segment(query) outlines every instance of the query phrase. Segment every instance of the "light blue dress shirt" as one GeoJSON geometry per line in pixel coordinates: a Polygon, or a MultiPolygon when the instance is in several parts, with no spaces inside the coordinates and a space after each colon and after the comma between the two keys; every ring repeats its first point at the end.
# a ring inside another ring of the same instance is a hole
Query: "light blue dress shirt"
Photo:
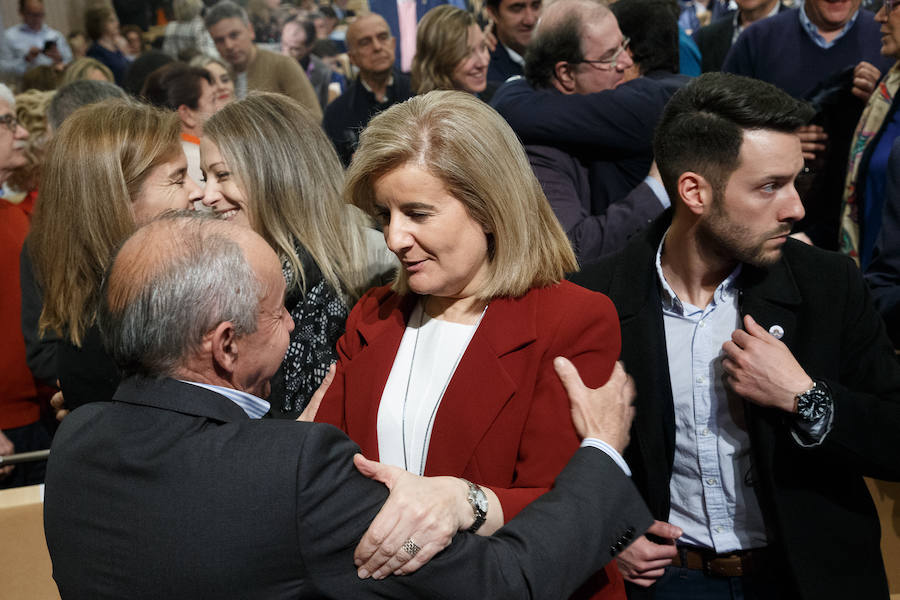
{"type": "MultiPolygon", "coordinates": [[[[741,325],[740,292],[736,285],[742,266],[738,265],[717,287],[709,304],[704,309],[681,301],[666,280],[660,265],[665,235],[657,251],[656,266],[660,290],[676,428],[674,465],[670,485],[671,508],[669,522],[683,529],[682,543],[714,549],[718,554],[767,546],[767,538],[762,512],[754,488],[758,479],[753,464],[750,440],[746,425],[744,400],[726,389],[723,379],[722,346],[741,325]]],[[[821,444],[830,429],[833,412],[813,424],[807,425],[796,422],[792,434],[798,445],[809,446],[821,444]]]]}
{"type": "Polygon", "coordinates": [[[224,396],[236,404],[252,419],[259,419],[270,411],[270,404],[266,401],[259,398],[251,394],[231,388],[227,388],[210,384],[180,380],[183,382],[210,390],[224,396]]]}
{"type": "Polygon", "coordinates": [[[53,60],[41,52],[32,62],[26,62],[25,58],[32,47],[37,47],[43,51],[46,42],[55,41],[64,65],[72,60],[72,54],[65,37],[59,32],[43,24],[40,30],[32,30],[23,23],[6,29],[4,36],[4,46],[2,60],[2,69],[6,72],[14,73],[20,76],[29,69],[37,66],[53,64],[53,60]]]}

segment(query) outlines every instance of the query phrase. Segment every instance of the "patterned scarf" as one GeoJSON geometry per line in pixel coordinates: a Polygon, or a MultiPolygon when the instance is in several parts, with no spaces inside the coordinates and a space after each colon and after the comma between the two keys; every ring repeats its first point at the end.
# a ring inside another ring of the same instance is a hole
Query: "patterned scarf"
{"type": "Polygon", "coordinates": [[[850,256],[859,264],[860,229],[859,231],[860,208],[865,199],[857,196],[858,179],[861,160],[869,144],[877,135],[885,121],[900,85],[900,60],[888,72],[872,94],[862,114],[851,143],[841,211],[841,226],[839,246],[841,252],[850,256]]]}

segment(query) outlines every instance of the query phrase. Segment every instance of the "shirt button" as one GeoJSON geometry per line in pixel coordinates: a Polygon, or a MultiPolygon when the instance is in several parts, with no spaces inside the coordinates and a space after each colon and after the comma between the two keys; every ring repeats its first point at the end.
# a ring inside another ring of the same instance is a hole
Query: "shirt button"
{"type": "Polygon", "coordinates": [[[716,533],[720,533],[723,531],[723,527],[719,526],[716,526],[714,529],[716,533]]]}
{"type": "Polygon", "coordinates": [[[717,479],[711,477],[706,480],[708,485],[712,486],[717,484],[717,479]]]}
{"type": "Polygon", "coordinates": [[[701,320],[698,324],[701,328],[705,327],[705,321],[701,320]]]}
{"type": "Polygon", "coordinates": [[[705,428],[701,430],[701,435],[706,436],[711,434],[709,433],[711,433],[709,428],[705,428]]]}
{"type": "Polygon", "coordinates": [[[697,376],[696,381],[698,384],[702,384],[705,383],[705,377],[701,376],[697,376]]]}

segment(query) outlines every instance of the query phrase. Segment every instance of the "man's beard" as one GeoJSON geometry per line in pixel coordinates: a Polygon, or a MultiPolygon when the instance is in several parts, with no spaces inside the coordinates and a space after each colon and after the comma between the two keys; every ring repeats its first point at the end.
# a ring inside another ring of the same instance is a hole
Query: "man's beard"
{"type": "Polygon", "coordinates": [[[716,192],[709,216],[698,224],[698,234],[703,246],[718,256],[759,267],[765,267],[773,264],[781,258],[781,248],[766,250],[765,245],[770,239],[791,233],[791,224],[785,224],[756,237],[747,226],[730,220],[723,209],[723,197],[716,192]]]}

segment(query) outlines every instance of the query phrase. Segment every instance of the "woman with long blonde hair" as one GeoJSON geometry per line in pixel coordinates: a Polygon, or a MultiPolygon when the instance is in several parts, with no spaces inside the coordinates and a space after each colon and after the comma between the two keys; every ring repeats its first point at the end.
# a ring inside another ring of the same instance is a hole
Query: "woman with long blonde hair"
{"type": "Polygon", "coordinates": [[[187,164],[180,142],[180,126],[177,115],[125,100],[111,100],[81,108],[68,117],[48,146],[28,249],[43,296],[43,308],[39,323],[40,329],[54,331],[63,336],[57,352],[59,376],[67,407],[73,409],[87,402],[110,400],[120,378],[116,367],[103,350],[95,323],[102,279],[116,249],[138,227],[168,209],[185,209],[203,196],[201,190],[186,174],[187,164]]]}
{"type": "Polygon", "coordinates": [[[359,210],[342,202],[343,170],[331,143],[307,110],[298,103],[280,94],[258,93],[225,106],[206,122],[201,147],[201,164],[205,174],[204,204],[224,218],[252,227],[274,248],[282,260],[288,291],[285,305],[296,323],[282,368],[273,379],[270,403],[276,416],[298,416],[336,359],[335,343],[342,333],[349,308],[369,286],[393,270],[395,264],[380,235],[371,226],[371,221],[359,210]]]}

